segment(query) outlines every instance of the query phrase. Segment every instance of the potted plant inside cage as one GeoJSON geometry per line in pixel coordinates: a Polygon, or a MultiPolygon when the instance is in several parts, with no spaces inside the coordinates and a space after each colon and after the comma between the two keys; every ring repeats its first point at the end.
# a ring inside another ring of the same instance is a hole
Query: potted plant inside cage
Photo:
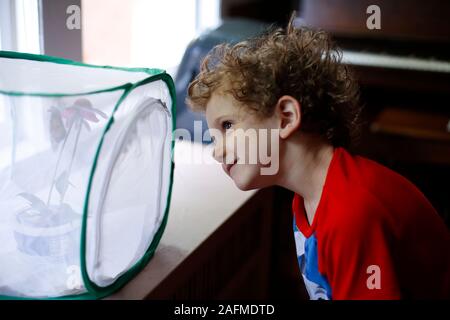
{"type": "Polygon", "coordinates": [[[51,106],[48,111],[50,115],[49,120],[49,133],[53,152],[57,154],[56,163],[47,199],[43,200],[35,194],[23,192],[17,195],[27,201],[27,207],[17,212],[14,235],[20,252],[30,255],[44,257],[57,260],[68,260],[77,259],[76,253],[72,249],[81,226],[81,212],[76,212],[69,203],[65,202],[66,195],[70,187],[74,187],[70,181],[72,171],[77,151],[81,133],[84,130],[91,131],[90,122],[99,122],[100,118],[107,119],[106,114],[94,108],[88,99],[82,98],[67,107],[59,107],[51,106]],[[73,143],[67,143],[70,139],[73,143]]]}

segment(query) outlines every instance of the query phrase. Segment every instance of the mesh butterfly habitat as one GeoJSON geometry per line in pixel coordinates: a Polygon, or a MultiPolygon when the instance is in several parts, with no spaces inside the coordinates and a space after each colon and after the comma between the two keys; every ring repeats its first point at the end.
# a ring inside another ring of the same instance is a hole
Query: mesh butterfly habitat
{"type": "Polygon", "coordinates": [[[172,188],[175,115],[175,92],[172,78],[165,71],[158,69],[123,68],[88,65],[55,57],[0,51],[0,299],[94,299],[108,296],[129,282],[151,259],[162,236],[167,220],[172,188]]]}

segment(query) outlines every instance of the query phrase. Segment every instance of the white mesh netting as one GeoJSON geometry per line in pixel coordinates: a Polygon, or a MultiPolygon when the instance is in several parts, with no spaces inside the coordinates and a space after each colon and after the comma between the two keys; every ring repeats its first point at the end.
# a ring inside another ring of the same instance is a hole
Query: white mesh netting
{"type": "Polygon", "coordinates": [[[105,288],[113,286],[119,277],[125,274],[148,253],[150,246],[159,241],[158,234],[166,216],[171,187],[173,114],[170,77],[156,70],[142,71],[92,67],[46,58],[36,61],[30,56],[7,56],[0,54],[0,296],[35,298],[62,297],[87,293],[98,295],[92,287],[105,288]],[[82,269],[86,270],[88,285],[83,280],[82,269]],[[85,243],[83,239],[83,218],[85,218],[85,243]]]}

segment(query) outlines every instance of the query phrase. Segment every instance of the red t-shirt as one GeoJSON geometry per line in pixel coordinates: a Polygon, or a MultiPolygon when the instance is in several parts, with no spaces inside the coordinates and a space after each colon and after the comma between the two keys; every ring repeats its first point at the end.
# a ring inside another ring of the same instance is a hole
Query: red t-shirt
{"type": "Polygon", "coordinates": [[[299,266],[311,299],[387,299],[410,298],[450,298],[450,232],[435,210],[422,193],[410,182],[402,176],[383,166],[365,158],[351,155],[344,148],[336,148],[330,164],[320,200],[312,224],[309,225],[301,197],[296,193],[293,200],[294,232],[299,266]]]}

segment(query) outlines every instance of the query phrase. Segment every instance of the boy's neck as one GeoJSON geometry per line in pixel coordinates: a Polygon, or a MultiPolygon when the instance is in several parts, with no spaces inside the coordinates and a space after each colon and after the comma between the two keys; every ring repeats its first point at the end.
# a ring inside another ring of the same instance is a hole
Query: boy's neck
{"type": "Polygon", "coordinates": [[[321,197],[329,166],[333,157],[334,148],[328,143],[319,138],[303,134],[296,137],[290,141],[286,141],[284,152],[280,160],[279,182],[277,184],[290,190],[300,195],[304,200],[305,209],[310,223],[312,222],[321,197]]]}

